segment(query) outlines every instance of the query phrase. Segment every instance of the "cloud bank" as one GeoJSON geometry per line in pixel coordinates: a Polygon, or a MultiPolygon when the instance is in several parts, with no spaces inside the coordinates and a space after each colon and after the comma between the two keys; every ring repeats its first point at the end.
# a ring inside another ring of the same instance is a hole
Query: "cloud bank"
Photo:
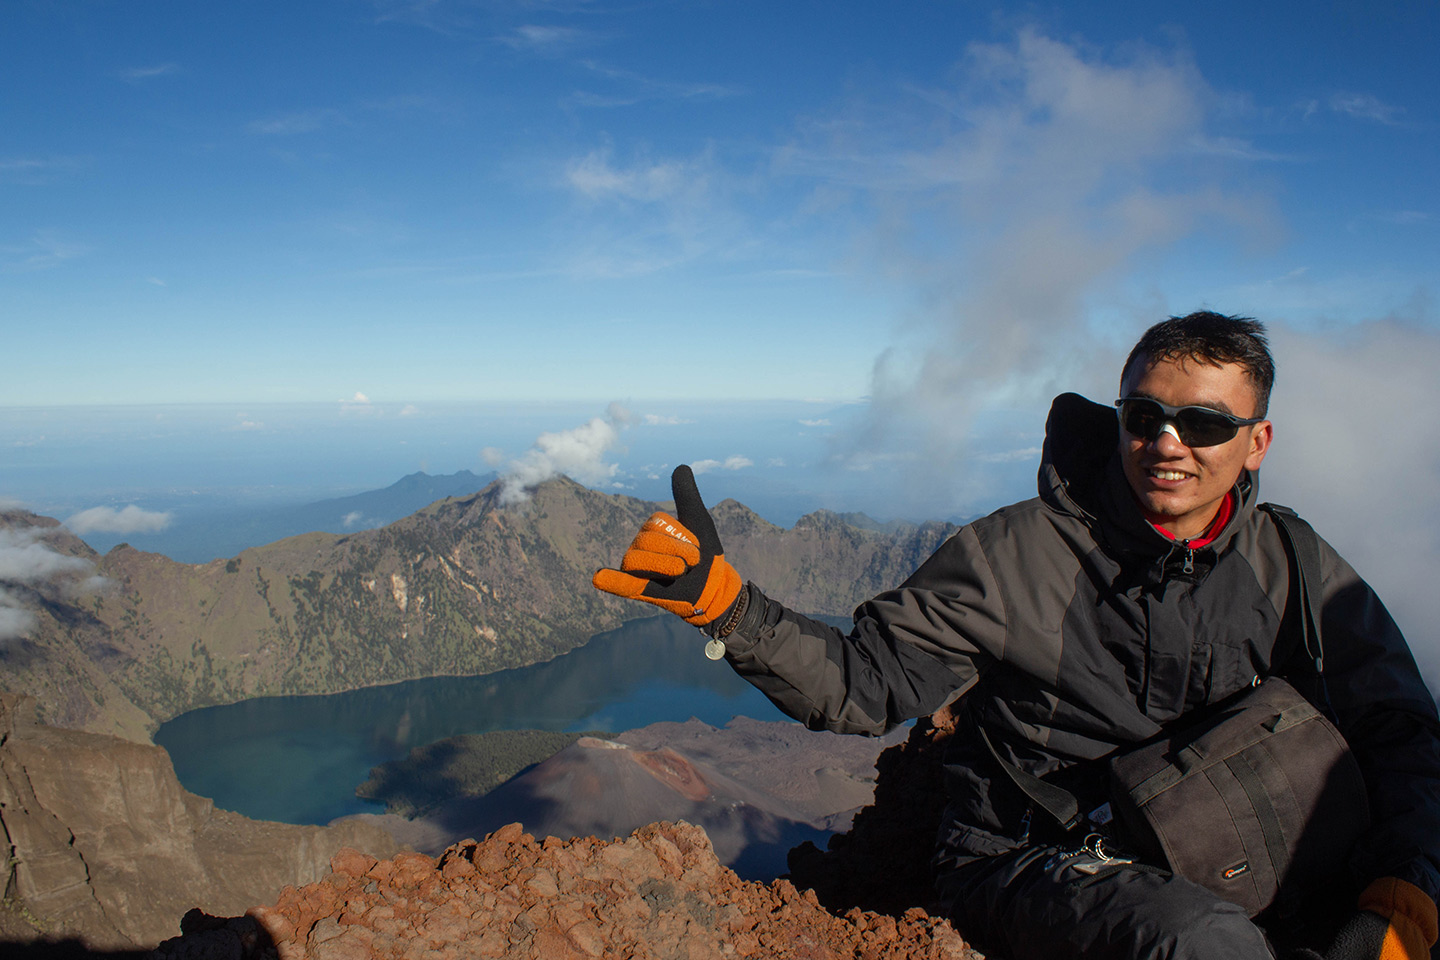
{"type": "Polygon", "coordinates": [[[94,565],[89,560],[60,553],[41,539],[43,529],[19,527],[0,527],[0,643],[26,637],[36,628],[38,621],[31,609],[36,602],[48,597],[71,597],[95,591],[103,586],[106,581],[94,575],[94,565]]]}
{"type": "Polygon", "coordinates": [[[132,504],[118,510],[112,507],[102,506],[87,509],[74,514],[65,521],[65,526],[73,532],[82,536],[92,533],[104,533],[126,535],[141,533],[157,533],[167,528],[173,519],[172,514],[168,512],[148,511],[132,504]]]}
{"type": "Polygon", "coordinates": [[[693,473],[699,475],[719,469],[734,471],[753,466],[753,460],[738,454],[727,458],[723,461],[711,459],[703,459],[694,461],[691,465],[693,473]]]}
{"type": "Polygon", "coordinates": [[[1440,331],[1412,322],[1386,318],[1341,331],[1300,332],[1277,325],[1271,328],[1278,373],[1270,412],[1276,439],[1263,468],[1262,496],[1293,507],[1371,583],[1405,632],[1433,692],[1440,693],[1440,647],[1433,625],[1440,620],[1440,534],[1429,520],[1440,511],[1440,418],[1440,382],[1433,373],[1440,364],[1440,331]]]}

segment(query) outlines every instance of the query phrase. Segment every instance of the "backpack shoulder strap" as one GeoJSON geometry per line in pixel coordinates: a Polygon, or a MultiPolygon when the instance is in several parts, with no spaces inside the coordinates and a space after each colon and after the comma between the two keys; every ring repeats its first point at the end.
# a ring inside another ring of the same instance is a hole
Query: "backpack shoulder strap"
{"type": "Polygon", "coordinates": [[[1308,522],[1299,517],[1291,508],[1271,503],[1263,503],[1258,506],[1270,515],[1281,535],[1292,569],[1291,586],[1298,586],[1300,601],[1298,605],[1302,641],[1307,652],[1311,656],[1317,675],[1323,675],[1323,649],[1321,631],[1321,562],[1318,536],[1308,522]]]}
{"type": "Polygon", "coordinates": [[[1078,801],[1075,796],[1062,788],[1034,776],[1002,757],[983,726],[976,725],[982,740],[992,756],[1015,785],[1067,832],[1075,828],[1081,821],[1078,801]]]}

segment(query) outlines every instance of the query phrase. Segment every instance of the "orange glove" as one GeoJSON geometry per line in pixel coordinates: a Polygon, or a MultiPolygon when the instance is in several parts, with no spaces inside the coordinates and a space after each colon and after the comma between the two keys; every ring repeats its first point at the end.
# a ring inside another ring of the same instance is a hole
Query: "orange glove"
{"type": "Polygon", "coordinates": [[[672,491],[679,519],[658,511],[647,520],[622,558],[620,570],[601,568],[592,579],[593,585],[602,591],[655,604],[697,626],[706,625],[726,614],[736,602],[743,584],[736,570],[725,560],[716,528],[699,494],[691,467],[681,464],[672,475],[672,491]]]}
{"type": "Polygon", "coordinates": [[[1437,904],[1414,884],[1392,877],[1385,877],[1372,882],[1361,895],[1358,904],[1360,912],[1342,928],[1326,956],[1327,960],[1430,960],[1430,948],[1437,942],[1437,904]]]}

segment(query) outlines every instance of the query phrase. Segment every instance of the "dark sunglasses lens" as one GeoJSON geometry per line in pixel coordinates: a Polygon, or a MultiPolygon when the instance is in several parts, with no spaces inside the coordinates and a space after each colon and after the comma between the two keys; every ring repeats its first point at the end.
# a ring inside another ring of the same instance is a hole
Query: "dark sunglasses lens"
{"type": "Polygon", "coordinates": [[[1187,446],[1196,447],[1207,447],[1227,442],[1237,434],[1238,427],[1220,414],[1195,408],[1188,408],[1181,411],[1176,418],[1177,429],[1187,446]]]}
{"type": "Polygon", "coordinates": [[[1125,400],[1121,407],[1121,423],[1126,432],[1146,440],[1153,440],[1158,434],[1163,422],[1163,412],[1157,404],[1148,400],[1125,400]]]}

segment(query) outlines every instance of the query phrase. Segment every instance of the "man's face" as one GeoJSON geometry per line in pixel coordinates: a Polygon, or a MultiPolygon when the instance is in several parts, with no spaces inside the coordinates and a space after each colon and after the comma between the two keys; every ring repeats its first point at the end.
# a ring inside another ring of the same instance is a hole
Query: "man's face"
{"type": "MultiPolygon", "coordinates": [[[[1125,475],[1146,518],[1181,540],[1201,536],[1244,469],[1258,470],[1269,446],[1273,430],[1268,420],[1251,426],[1241,426],[1232,440],[1214,446],[1189,448],[1168,430],[1149,441],[1121,429],[1119,447],[1125,475]]],[[[1122,383],[1121,397],[1146,397],[1171,406],[1203,406],[1241,418],[1255,416],[1256,394],[1242,367],[1236,364],[1215,365],[1183,357],[1153,363],[1139,356],[1122,383]]]]}

